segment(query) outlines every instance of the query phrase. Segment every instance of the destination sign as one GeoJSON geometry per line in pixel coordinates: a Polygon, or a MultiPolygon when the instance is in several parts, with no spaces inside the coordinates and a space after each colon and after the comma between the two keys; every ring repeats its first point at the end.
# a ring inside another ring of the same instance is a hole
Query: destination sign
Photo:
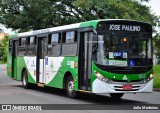
{"type": "Polygon", "coordinates": [[[131,31],[136,32],[134,31],[138,32],[136,31],[141,31],[141,26],[129,25],[122,25],[114,24],[110,24],[109,30],[112,31],[131,31]]]}
{"type": "Polygon", "coordinates": [[[131,21],[101,21],[103,22],[99,22],[97,29],[99,31],[103,31],[107,32],[105,31],[117,32],[121,31],[128,32],[150,32],[150,33],[152,32],[152,28],[151,25],[150,25],[146,23],[131,21]]]}

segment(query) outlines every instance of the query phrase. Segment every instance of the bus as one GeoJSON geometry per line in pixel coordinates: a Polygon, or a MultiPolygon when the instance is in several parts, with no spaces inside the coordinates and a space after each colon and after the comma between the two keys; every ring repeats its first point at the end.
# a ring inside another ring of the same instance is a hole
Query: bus
{"type": "Polygon", "coordinates": [[[45,87],[45,86],[63,89],[66,90],[67,95],[72,98],[76,98],[80,92],[83,92],[97,94],[109,94],[113,98],[121,98],[124,94],[131,93],[147,93],[152,92],[153,88],[153,65],[152,58],[153,54],[152,45],[152,27],[150,24],[133,20],[117,19],[104,19],[102,20],[95,20],[78,23],[56,27],[43,29],[32,31],[20,33],[9,38],[9,42],[7,62],[7,73],[10,78],[21,81],[24,88],[29,88],[35,85],[41,87],[45,87]]]}

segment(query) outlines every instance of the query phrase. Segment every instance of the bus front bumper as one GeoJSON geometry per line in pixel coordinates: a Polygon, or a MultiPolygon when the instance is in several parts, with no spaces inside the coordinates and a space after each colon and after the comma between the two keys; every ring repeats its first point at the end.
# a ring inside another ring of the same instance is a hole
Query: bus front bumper
{"type": "Polygon", "coordinates": [[[140,84],[137,83],[137,84],[128,83],[133,85],[131,86],[133,87],[132,90],[123,90],[123,84],[129,84],[127,83],[121,83],[117,84],[119,83],[114,84],[113,82],[113,84],[109,84],[102,81],[97,78],[93,83],[92,88],[92,93],[102,94],[107,93],[149,93],[153,91],[153,79],[152,79],[146,83],[140,84]]]}

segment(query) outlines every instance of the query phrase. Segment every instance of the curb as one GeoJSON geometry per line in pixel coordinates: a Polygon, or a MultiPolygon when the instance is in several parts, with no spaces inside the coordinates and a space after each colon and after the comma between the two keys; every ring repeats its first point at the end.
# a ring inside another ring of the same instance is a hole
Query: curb
{"type": "Polygon", "coordinates": [[[160,92],[160,88],[154,88],[153,91],[160,92]]]}

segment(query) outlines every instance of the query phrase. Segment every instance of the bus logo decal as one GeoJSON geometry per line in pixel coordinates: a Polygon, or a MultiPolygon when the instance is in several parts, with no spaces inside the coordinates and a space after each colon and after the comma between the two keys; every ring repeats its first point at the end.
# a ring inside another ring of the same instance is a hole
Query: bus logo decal
{"type": "Polygon", "coordinates": [[[123,80],[127,80],[128,79],[126,75],[124,75],[123,80]]]}

